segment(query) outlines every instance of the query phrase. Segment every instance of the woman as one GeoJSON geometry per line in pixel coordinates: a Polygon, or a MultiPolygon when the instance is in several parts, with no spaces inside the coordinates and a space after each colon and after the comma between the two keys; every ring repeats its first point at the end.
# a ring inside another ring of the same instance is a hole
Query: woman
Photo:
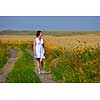
{"type": "Polygon", "coordinates": [[[38,74],[40,74],[44,73],[43,68],[43,59],[45,58],[44,54],[45,54],[44,46],[44,42],[42,36],[42,31],[37,31],[36,34],[36,38],[34,40],[34,56],[36,59],[37,64],[38,74]]]}

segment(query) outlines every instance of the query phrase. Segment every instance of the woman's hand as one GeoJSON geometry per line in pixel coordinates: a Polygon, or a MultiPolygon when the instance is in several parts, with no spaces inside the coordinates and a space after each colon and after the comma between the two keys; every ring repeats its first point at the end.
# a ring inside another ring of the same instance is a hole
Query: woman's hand
{"type": "Polygon", "coordinates": [[[34,56],[36,55],[36,52],[33,52],[34,56]]]}
{"type": "Polygon", "coordinates": [[[36,58],[36,52],[32,53],[34,54],[34,58],[36,58]]]}

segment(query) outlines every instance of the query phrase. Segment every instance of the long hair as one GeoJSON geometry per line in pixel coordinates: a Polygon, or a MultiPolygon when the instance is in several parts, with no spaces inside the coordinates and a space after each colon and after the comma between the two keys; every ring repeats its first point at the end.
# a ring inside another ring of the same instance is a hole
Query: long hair
{"type": "Polygon", "coordinates": [[[38,37],[42,31],[41,32],[40,30],[36,32],[36,36],[38,37]]]}

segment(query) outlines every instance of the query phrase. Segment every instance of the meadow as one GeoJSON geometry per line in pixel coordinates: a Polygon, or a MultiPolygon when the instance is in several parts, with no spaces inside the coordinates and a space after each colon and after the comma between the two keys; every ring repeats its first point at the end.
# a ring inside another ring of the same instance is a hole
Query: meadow
{"type": "Polygon", "coordinates": [[[0,70],[2,68],[7,61],[10,56],[9,52],[8,51],[6,43],[5,45],[1,43],[1,40],[0,42],[0,70]]]}
{"type": "Polygon", "coordinates": [[[40,83],[41,82],[39,78],[37,76],[34,71],[35,68],[33,64],[33,60],[32,56],[28,54],[28,53],[23,50],[20,50],[20,55],[18,56],[20,56],[15,65],[14,68],[10,73],[7,78],[6,82],[9,83],[40,83]]]}
{"type": "MultiPolygon", "coordinates": [[[[46,71],[50,71],[52,75],[52,79],[56,81],[56,82],[60,82],[65,83],[63,82],[70,83],[78,83],[83,82],[81,83],[96,82],[100,82],[100,41],[99,32],[94,32],[96,33],[91,32],[87,34],[88,33],[84,32],[76,34],[77,32],[75,34],[73,33],[69,35],[68,33],[66,34],[60,34],[62,33],[56,34],[56,35],[51,32],[52,34],[50,35],[48,31],[48,34],[44,34],[44,38],[46,54],[46,58],[44,61],[44,68],[46,71]]],[[[34,62],[34,60],[31,55],[28,54],[25,50],[26,48],[32,50],[33,50],[33,41],[35,37],[35,35],[0,35],[0,39],[2,43],[0,43],[0,45],[2,44],[3,46],[7,45],[7,47],[19,48],[18,51],[20,52],[19,56],[20,56],[14,67],[14,68],[10,74],[9,74],[7,79],[6,82],[40,82],[40,81],[34,72],[35,67],[34,62]]]]}

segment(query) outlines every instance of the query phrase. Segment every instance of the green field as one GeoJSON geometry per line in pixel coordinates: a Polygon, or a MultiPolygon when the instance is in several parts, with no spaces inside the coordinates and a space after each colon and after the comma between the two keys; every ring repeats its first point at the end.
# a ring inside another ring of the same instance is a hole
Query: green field
{"type": "Polygon", "coordinates": [[[34,71],[35,69],[35,67],[33,63],[33,59],[31,55],[30,55],[26,52],[24,50],[20,50],[19,57],[19,58],[16,63],[14,67],[14,68],[11,73],[10,72],[7,78],[6,82],[11,83],[39,83],[40,81],[40,80],[37,76],[34,71]]]}
{"type": "MultiPolygon", "coordinates": [[[[99,38],[100,32],[80,32],[74,31],[76,32],[56,31],[44,31],[44,37],[46,54],[46,58],[44,61],[44,68],[46,71],[50,71],[52,75],[52,80],[57,81],[55,82],[70,83],[89,83],[87,82],[93,83],[91,82],[95,83],[100,82],[100,36],[99,38]]],[[[6,50],[8,50],[8,48],[12,48],[12,47],[16,49],[17,48],[19,53],[18,57],[19,57],[13,69],[9,74],[6,80],[6,82],[20,83],[20,82],[23,83],[27,82],[28,83],[41,82],[37,75],[35,73],[35,68],[34,61],[33,57],[24,49],[28,49],[33,50],[33,41],[35,37],[35,35],[31,35],[35,32],[33,31],[15,31],[15,33],[10,31],[2,31],[5,33],[1,33],[4,35],[0,35],[0,41],[1,39],[0,47],[2,43],[3,48],[6,48],[6,50]]],[[[2,65],[2,69],[4,65],[4,64],[3,60],[1,61],[2,65]]],[[[6,51],[3,49],[1,49],[2,53],[6,51]]],[[[3,57],[4,58],[5,57],[5,53],[3,53],[3,57]]],[[[9,53],[8,51],[6,52],[9,56],[9,53]]],[[[7,57],[6,61],[7,63],[7,59],[8,59],[7,57]]],[[[0,54],[1,58],[2,58],[2,57],[0,54]]]]}
{"type": "Polygon", "coordinates": [[[7,45],[2,44],[0,40],[0,70],[2,68],[7,61],[10,56],[9,51],[8,53],[7,45]]]}

